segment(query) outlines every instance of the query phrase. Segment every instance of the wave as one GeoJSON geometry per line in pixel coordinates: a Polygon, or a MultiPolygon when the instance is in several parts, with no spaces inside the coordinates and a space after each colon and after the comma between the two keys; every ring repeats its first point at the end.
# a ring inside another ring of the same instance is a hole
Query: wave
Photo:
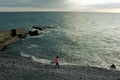
{"type": "MultiPolygon", "coordinates": [[[[60,65],[79,65],[86,66],[97,67],[101,68],[102,67],[103,68],[110,69],[110,66],[111,64],[104,61],[102,61],[102,62],[98,64],[99,63],[92,64],[94,63],[89,63],[89,62],[83,65],[83,64],[76,63],[72,62],[74,63],[69,63],[64,60],[60,60],[60,65]]],[[[38,58],[32,55],[24,54],[23,52],[19,53],[22,55],[20,56],[27,57],[28,57],[32,59],[33,61],[45,64],[55,65],[54,60],[55,59],[52,60],[40,58],[38,58]]],[[[115,64],[116,68],[116,70],[120,70],[120,65],[115,64]]]]}
{"type": "MultiPolygon", "coordinates": [[[[39,62],[45,64],[49,64],[53,65],[54,64],[54,60],[42,59],[38,58],[34,56],[31,57],[33,61],[39,62]]],[[[69,63],[64,61],[60,61],[60,65],[76,65],[78,64],[69,63]]]]}
{"type": "Polygon", "coordinates": [[[31,55],[25,54],[22,52],[19,54],[24,57],[31,57],[31,55]]]}
{"type": "MultiPolygon", "coordinates": [[[[53,65],[54,63],[54,59],[52,60],[45,59],[34,57],[36,56],[26,54],[23,52],[21,52],[20,55],[24,57],[28,57],[32,59],[33,61],[38,62],[45,64],[49,64],[53,65]]],[[[65,61],[62,61],[61,59],[60,64],[61,65],[77,65],[79,64],[69,63],[65,61]]]]}
{"type": "Polygon", "coordinates": [[[37,38],[44,37],[43,33],[42,35],[34,36],[29,36],[26,38],[37,38]]]}
{"type": "Polygon", "coordinates": [[[34,61],[39,62],[45,64],[51,64],[53,62],[51,60],[45,59],[41,59],[31,55],[26,54],[23,52],[21,52],[20,55],[24,57],[29,57],[34,61]]]}
{"type": "Polygon", "coordinates": [[[52,61],[47,59],[43,59],[37,58],[33,56],[32,57],[31,56],[32,60],[38,62],[46,64],[51,64],[52,61]]]}

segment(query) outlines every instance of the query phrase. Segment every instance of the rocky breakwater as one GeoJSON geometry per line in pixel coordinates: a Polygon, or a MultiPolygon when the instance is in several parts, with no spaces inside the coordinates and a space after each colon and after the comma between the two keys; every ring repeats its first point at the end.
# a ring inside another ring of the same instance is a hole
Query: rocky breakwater
{"type": "Polygon", "coordinates": [[[12,43],[17,41],[26,37],[26,31],[23,29],[12,29],[10,30],[0,31],[0,52],[2,50],[8,45],[12,43]]]}

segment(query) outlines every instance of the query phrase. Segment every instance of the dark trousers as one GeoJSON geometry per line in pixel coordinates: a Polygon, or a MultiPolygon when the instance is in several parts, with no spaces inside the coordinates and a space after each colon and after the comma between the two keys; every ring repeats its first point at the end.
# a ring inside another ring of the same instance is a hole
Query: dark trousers
{"type": "Polygon", "coordinates": [[[59,63],[56,63],[55,68],[59,68],[59,63]]]}

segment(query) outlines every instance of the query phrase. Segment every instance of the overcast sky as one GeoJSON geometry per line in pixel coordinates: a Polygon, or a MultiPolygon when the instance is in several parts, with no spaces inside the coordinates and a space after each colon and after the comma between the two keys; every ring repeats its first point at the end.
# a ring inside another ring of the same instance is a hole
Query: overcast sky
{"type": "Polygon", "coordinates": [[[0,9],[1,13],[3,11],[71,11],[84,12],[88,11],[86,12],[119,12],[120,14],[120,0],[0,0],[0,9]]]}

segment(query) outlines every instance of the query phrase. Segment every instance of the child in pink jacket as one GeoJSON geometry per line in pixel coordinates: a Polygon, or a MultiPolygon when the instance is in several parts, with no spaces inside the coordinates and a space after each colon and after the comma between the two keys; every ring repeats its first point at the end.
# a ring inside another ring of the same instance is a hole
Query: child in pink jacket
{"type": "Polygon", "coordinates": [[[55,68],[59,68],[59,57],[57,55],[54,61],[56,65],[55,64],[55,68]]]}

